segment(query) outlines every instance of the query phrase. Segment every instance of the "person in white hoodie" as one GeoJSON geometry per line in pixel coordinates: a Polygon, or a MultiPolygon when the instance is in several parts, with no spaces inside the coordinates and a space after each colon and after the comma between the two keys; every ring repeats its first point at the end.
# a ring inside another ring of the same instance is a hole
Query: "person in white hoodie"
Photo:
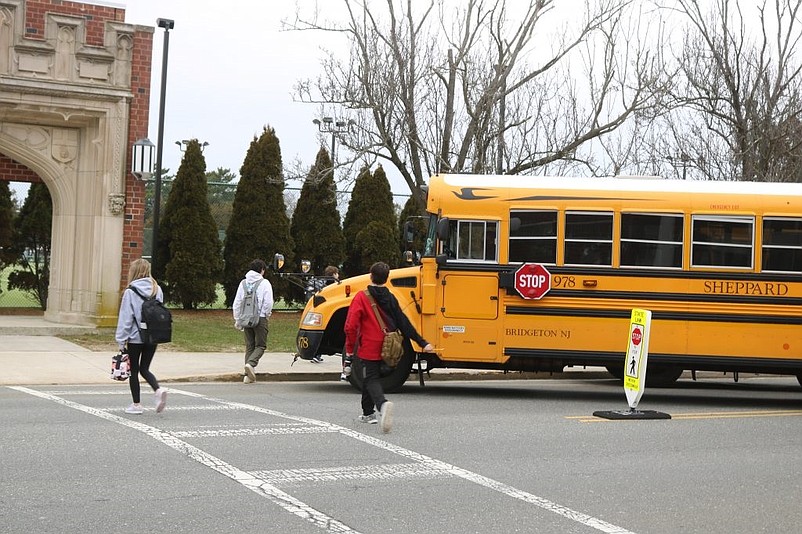
{"type": "Polygon", "coordinates": [[[255,369],[265,351],[268,332],[268,320],[272,312],[273,302],[273,293],[271,283],[263,277],[267,265],[262,259],[256,259],[251,262],[248,271],[239,286],[232,307],[235,327],[243,331],[246,345],[245,356],[244,374],[243,383],[252,383],[256,381],[255,369]],[[245,327],[239,324],[238,319],[245,298],[246,286],[250,288],[255,287],[255,303],[259,310],[259,323],[253,327],[245,327]]]}
{"type": "MultiPolygon", "coordinates": [[[[154,392],[154,402],[157,414],[164,410],[166,402],[166,391],[160,387],[158,380],[149,370],[158,345],[143,343],[139,325],[141,321],[141,312],[143,300],[131,288],[126,288],[123,294],[119,312],[115,339],[121,351],[127,351],[129,359],[131,375],[129,381],[129,385],[133,402],[124,412],[137,415],[144,411],[140,401],[140,390],[139,375],[143,376],[154,392]]],[[[131,262],[128,280],[130,286],[134,286],[144,295],[155,296],[158,301],[163,302],[163,292],[151,274],[151,264],[146,260],[141,258],[131,262]]]]}

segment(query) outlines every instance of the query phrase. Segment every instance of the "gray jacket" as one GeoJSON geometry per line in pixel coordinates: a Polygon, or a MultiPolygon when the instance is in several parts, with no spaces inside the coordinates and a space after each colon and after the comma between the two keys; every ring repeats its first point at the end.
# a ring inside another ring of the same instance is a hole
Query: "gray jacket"
{"type": "MultiPolygon", "coordinates": [[[[143,300],[133,290],[126,288],[123,294],[118,317],[118,321],[115,338],[118,345],[121,349],[128,343],[142,344],[142,340],[138,326],[141,321],[141,311],[143,300]]],[[[141,278],[134,281],[130,284],[146,295],[151,295],[152,291],[152,283],[150,278],[141,278]]],[[[157,300],[163,302],[163,292],[157,283],[157,289],[156,296],[157,300]]]]}

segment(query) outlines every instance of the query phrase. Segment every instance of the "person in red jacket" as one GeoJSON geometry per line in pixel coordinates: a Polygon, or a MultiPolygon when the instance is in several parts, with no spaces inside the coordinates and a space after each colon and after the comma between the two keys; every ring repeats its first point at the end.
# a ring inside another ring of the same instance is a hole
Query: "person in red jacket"
{"type": "MultiPolygon", "coordinates": [[[[362,362],[363,382],[361,403],[362,413],[358,420],[372,424],[380,423],[382,432],[387,433],[392,429],[393,403],[386,400],[380,380],[380,368],[382,364],[381,351],[384,335],[367,296],[361,291],[355,295],[348,312],[344,328],[346,336],[345,349],[347,366],[358,346],[357,356],[362,362]],[[379,415],[378,420],[373,406],[378,409],[379,415]]],[[[371,283],[367,288],[383,315],[388,329],[400,329],[405,337],[413,340],[422,347],[424,352],[434,352],[434,347],[423,338],[419,334],[402,311],[396,298],[385,285],[387,281],[390,269],[385,262],[376,262],[370,268],[371,283]]]]}

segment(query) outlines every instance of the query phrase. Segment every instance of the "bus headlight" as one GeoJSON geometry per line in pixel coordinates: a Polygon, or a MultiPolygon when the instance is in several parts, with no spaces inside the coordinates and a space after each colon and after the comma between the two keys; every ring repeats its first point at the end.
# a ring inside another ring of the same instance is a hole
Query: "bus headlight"
{"type": "Polygon", "coordinates": [[[322,325],[322,314],[315,312],[308,312],[303,319],[302,324],[304,326],[316,326],[318,327],[322,325]]]}

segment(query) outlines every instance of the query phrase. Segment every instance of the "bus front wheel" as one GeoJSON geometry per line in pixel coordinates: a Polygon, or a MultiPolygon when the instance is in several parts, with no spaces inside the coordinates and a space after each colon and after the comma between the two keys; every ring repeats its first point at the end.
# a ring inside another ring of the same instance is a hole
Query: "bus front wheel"
{"type": "MultiPolygon", "coordinates": [[[[405,344],[405,349],[404,354],[396,367],[390,367],[382,363],[381,368],[381,375],[380,382],[384,391],[390,393],[398,391],[407,380],[411,372],[412,366],[414,359],[414,354],[408,341],[405,344]]],[[[354,356],[352,363],[352,371],[349,377],[349,381],[354,388],[361,391],[363,386],[364,368],[362,361],[358,357],[354,356]]]]}

